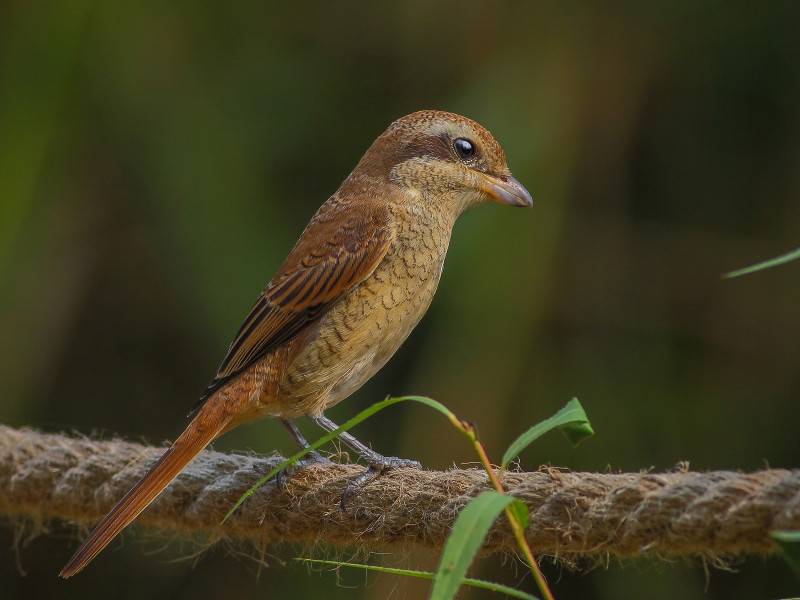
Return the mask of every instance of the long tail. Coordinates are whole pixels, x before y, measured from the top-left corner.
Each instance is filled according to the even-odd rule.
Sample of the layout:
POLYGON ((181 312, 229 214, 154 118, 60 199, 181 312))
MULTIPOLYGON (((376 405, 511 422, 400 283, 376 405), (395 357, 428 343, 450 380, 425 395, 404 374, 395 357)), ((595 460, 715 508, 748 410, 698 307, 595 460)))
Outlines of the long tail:
POLYGON ((207 402, 183 432, 150 470, 114 507, 98 524, 87 539, 75 553, 58 575, 63 578, 69 578, 82 570, 128 525, 159 495, 190 461, 229 425, 233 412, 220 395, 207 402))

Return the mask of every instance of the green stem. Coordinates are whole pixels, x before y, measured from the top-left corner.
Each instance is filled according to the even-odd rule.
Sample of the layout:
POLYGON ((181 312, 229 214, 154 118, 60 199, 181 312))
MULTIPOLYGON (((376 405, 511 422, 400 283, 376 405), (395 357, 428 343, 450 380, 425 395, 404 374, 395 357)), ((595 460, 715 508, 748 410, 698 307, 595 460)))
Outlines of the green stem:
MULTIPOLYGON (((546 580, 525 537, 524 530, 521 524, 510 508, 506 508, 505 513, 517 543, 528 564, 539 589, 545 600, 556 600, 546 580)), ((505 494, 505 490, 495 472, 484 447, 478 438, 474 427, 466 421, 461 421, 455 426, 469 438, 494 488, 498 493, 505 494)))

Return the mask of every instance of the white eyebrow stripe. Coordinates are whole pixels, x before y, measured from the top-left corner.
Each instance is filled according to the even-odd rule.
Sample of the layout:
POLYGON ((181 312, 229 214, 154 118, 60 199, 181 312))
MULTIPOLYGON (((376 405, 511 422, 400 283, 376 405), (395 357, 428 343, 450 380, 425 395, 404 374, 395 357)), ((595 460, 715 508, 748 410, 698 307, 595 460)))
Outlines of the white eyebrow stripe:
POLYGON ((465 132, 457 131, 452 122, 440 119, 433 120, 428 127, 426 133, 433 136, 438 136, 443 134, 447 134, 451 136, 456 137, 467 135, 465 132))

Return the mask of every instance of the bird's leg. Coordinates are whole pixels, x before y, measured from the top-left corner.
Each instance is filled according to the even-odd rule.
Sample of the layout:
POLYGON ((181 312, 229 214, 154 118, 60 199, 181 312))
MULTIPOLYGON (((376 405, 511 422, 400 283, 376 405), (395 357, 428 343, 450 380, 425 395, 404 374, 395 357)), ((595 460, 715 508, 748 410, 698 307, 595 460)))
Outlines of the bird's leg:
MULTIPOLYGON (((338 437, 368 464, 367 470, 349 482, 342 496, 341 505, 343 509, 351 496, 370 481, 378 476, 386 470, 392 468, 421 468, 421 464, 415 460, 383 456, 365 445, 348 432, 341 432, 338 437)), ((330 433, 340 427, 334 422, 323 415, 309 417, 319 426, 330 433)))
MULTIPOLYGON (((300 449, 306 449, 310 447, 309 443, 295 423, 288 419, 280 418, 280 421, 295 441, 300 449)), ((315 450, 311 450, 306 456, 313 462, 331 462, 330 460, 324 457, 315 450)))
MULTIPOLYGON (((291 477, 299 466, 301 468, 313 464, 332 464, 331 460, 323 456, 315 450, 311 450, 306 456, 293 466, 281 471, 275 476, 276 484, 282 489, 286 487, 287 477, 291 477)), ((309 448, 310 444, 296 425, 289 419, 280 418, 279 420, 284 426, 300 448, 305 449, 309 448)))
MULTIPOLYGON (((342 441, 362 458, 370 467, 375 468, 380 471, 392 467, 406 467, 421 468, 421 464, 414 460, 395 457, 386 457, 376 452, 362 443, 356 438, 348 432, 342 432, 338 436, 342 441)), ((329 432, 336 430, 339 426, 330 419, 323 415, 310 417, 315 423, 323 429, 329 432)))

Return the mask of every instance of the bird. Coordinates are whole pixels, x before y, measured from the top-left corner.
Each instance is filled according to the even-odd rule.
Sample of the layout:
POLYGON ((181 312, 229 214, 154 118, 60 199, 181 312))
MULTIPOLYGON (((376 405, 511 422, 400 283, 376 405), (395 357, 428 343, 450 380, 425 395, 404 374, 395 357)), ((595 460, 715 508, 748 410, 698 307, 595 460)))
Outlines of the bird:
MULTIPOLYGON (((489 202, 518 207, 532 207, 532 196, 510 172, 504 150, 487 129, 468 117, 437 110, 423 110, 396 119, 378 136, 336 192, 316 211, 292 250, 257 299, 234 338, 220 366, 190 416, 189 424, 157 461, 96 526, 60 572, 62 579, 79 573, 162 492, 193 458, 215 439, 243 423, 266 417, 278 418, 301 447, 309 447, 294 420, 306 416, 329 433, 338 427, 323 412, 350 396, 386 364, 426 313, 439 283, 454 223, 467 208, 489 202)), ((371 477, 387 469, 420 466, 416 461, 380 455, 345 431, 339 438, 365 460, 371 477)))

